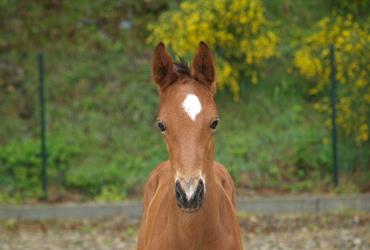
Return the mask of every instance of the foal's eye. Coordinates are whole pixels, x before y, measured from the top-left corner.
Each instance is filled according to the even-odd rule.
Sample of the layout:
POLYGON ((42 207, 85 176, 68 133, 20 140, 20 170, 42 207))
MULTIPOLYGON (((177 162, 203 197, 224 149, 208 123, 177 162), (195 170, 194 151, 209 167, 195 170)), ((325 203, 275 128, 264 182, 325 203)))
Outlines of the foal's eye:
POLYGON ((210 125, 210 128, 214 130, 215 130, 218 124, 218 119, 214 120, 210 125))
POLYGON ((166 131, 166 128, 165 124, 159 121, 158 120, 157 124, 159 128, 162 133, 166 131))

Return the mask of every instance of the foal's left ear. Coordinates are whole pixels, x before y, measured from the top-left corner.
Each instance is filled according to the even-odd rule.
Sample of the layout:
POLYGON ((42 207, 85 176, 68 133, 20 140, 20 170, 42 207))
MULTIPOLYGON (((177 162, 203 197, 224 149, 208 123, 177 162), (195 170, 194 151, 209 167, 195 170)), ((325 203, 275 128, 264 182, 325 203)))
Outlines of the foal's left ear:
POLYGON ((191 70, 191 74, 193 78, 194 78, 200 82, 205 85, 214 93, 216 92, 215 69, 214 65, 211 51, 206 44, 202 41, 199 43, 199 47, 197 52, 193 60, 191 70))

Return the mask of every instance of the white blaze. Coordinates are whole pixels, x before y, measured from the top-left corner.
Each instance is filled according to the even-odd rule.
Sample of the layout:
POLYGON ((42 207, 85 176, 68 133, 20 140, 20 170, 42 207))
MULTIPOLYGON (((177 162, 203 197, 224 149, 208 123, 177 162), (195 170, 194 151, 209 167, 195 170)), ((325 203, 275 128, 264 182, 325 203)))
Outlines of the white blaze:
POLYGON ((196 120, 196 116, 200 113, 202 109, 201 104, 198 97, 196 95, 192 94, 188 94, 182 104, 182 106, 184 110, 190 118, 194 121, 196 120))

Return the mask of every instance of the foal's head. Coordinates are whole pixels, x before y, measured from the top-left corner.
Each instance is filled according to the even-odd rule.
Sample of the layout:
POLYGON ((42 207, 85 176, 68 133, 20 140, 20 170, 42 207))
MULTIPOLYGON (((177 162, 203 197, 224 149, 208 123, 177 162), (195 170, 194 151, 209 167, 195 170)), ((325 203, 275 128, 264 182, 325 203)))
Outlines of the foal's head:
POLYGON ((152 69, 154 82, 159 86, 160 98, 160 106, 157 124, 165 139, 168 151, 174 181, 173 188, 176 201, 179 207, 188 212, 193 212, 198 210, 202 206, 204 198, 206 194, 207 175, 209 176, 212 169, 214 154, 214 135, 218 122, 218 114, 213 97, 216 88, 215 83, 215 70, 212 57, 211 52, 205 43, 201 42, 191 65, 191 69, 179 64, 174 64, 163 43, 158 44, 154 52, 152 69))

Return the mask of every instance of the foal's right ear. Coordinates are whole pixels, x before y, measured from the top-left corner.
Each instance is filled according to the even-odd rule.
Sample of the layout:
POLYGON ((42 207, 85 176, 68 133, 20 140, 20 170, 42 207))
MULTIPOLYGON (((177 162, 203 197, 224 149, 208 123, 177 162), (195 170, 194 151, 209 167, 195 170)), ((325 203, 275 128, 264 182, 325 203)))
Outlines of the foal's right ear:
POLYGON ((216 90, 215 68, 211 51, 206 44, 202 41, 199 43, 199 47, 197 52, 193 60, 191 73, 194 78, 209 88, 212 92, 214 94, 216 90))
POLYGON ((171 57, 167 51, 163 42, 160 42, 156 47, 154 51, 152 65, 152 76, 156 84, 159 86, 160 90, 162 90, 170 84, 176 80, 176 75, 173 71, 173 61, 171 57))

